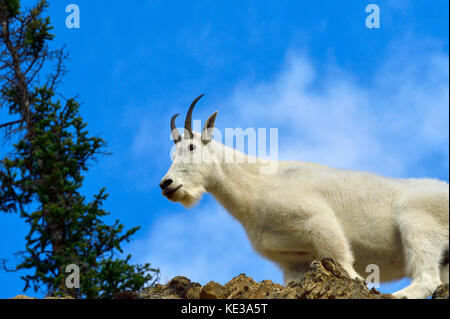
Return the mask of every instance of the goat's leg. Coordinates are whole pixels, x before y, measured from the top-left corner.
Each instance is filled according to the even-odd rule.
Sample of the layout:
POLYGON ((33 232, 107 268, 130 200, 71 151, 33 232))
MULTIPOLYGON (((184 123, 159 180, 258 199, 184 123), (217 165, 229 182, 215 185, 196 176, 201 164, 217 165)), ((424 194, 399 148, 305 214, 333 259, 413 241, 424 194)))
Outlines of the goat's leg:
POLYGON ((430 214, 418 209, 409 209, 406 211, 400 212, 398 216, 398 220, 406 264, 406 273, 408 277, 412 278, 411 284, 405 288, 393 294, 398 298, 426 298, 430 296, 441 283, 440 265, 442 260, 442 255, 446 240, 448 246, 448 237, 444 238, 444 232, 439 232, 439 226, 430 214))
POLYGON ((444 283, 449 283, 449 264, 447 263, 441 267, 440 274, 441 282, 444 283))
POLYGON ((307 220, 305 224, 306 229, 309 233, 311 242, 314 252, 314 257, 318 259, 331 258, 340 263, 341 265, 347 272, 351 278, 363 279, 355 270, 353 266, 354 258, 350 245, 337 219, 335 218, 333 213, 327 214, 326 212, 315 215, 307 220))

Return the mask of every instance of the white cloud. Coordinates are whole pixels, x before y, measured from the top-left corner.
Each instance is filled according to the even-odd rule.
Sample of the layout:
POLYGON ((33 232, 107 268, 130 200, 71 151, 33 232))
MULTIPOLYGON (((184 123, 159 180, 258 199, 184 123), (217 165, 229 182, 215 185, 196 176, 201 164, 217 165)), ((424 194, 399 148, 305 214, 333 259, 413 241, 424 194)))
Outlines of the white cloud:
POLYGON ((337 68, 332 68, 325 74, 318 75, 309 59, 301 54, 290 53, 280 74, 271 81, 259 83, 244 83, 239 85, 229 103, 236 112, 231 112, 234 119, 238 113, 243 122, 260 127, 279 127, 279 159, 287 159, 319 162, 333 166, 352 169, 364 169, 387 175, 402 176, 415 175, 414 170, 424 158, 432 154, 442 156, 441 168, 443 177, 448 175, 448 116, 449 112, 448 63, 448 55, 440 54, 430 54, 423 56, 417 61, 400 61, 392 59, 374 75, 372 82, 361 85, 350 75, 337 68))

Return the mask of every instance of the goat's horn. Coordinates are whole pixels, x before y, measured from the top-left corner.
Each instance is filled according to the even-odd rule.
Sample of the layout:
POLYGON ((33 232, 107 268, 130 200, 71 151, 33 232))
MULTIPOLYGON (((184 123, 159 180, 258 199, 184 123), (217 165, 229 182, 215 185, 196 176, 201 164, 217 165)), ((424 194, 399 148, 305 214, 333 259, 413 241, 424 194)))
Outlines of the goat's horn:
POLYGON ((200 98, 204 96, 204 94, 198 96, 191 104, 186 117, 185 124, 185 135, 187 131, 191 139, 193 138, 192 127, 192 113, 195 106, 195 105, 200 98))
POLYGON ((178 129, 176 128, 175 121, 176 117, 180 114, 178 113, 171 118, 171 132, 173 139, 176 145, 180 140, 181 142, 181 135, 179 133, 178 129))

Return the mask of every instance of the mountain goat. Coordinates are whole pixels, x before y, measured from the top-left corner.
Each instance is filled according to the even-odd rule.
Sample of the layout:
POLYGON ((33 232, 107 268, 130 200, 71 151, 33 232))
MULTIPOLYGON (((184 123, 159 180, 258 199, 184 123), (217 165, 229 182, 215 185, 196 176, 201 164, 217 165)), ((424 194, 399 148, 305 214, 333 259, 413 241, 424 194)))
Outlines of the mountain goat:
POLYGON ((352 278, 360 278, 369 264, 379 265, 381 281, 390 281, 409 276, 412 280, 410 285, 394 294, 397 298, 427 298, 442 283, 449 283, 449 186, 446 182, 430 179, 401 179, 387 178, 364 172, 341 170, 306 162, 276 162, 276 171, 272 174, 260 174, 261 160, 228 147, 212 139, 217 111, 206 120, 202 134, 192 131, 192 110, 202 95, 192 102, 186 117, 184 135, 180 135, 175 126, 176 115, 171 118, 172 137, 176 145, 172 165, 160 183, 162 194, 172 201, 181 203, 187 207, 194 205, 204 192, 209 192, 242 224, 255 250, 263 256, 279 265, 283 273, 285 283, 299 279, 313 260, 331 257, 340 263, 352 278), (227 162, 222 159, 239 156, 246 160, 237 162, 227 162))

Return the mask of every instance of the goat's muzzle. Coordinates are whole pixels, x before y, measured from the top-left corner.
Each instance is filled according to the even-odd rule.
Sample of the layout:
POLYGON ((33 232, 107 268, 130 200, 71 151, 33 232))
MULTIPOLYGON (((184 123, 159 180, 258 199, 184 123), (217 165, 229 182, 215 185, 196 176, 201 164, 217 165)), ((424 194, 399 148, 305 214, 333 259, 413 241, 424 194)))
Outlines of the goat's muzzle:
POLYGON ((168 187, 162 188, 162 194, 165 196, 170 198, 172 194, 174 194, 184 185, 180 184, 179 186, 170 188, 171 187, 168 187))

